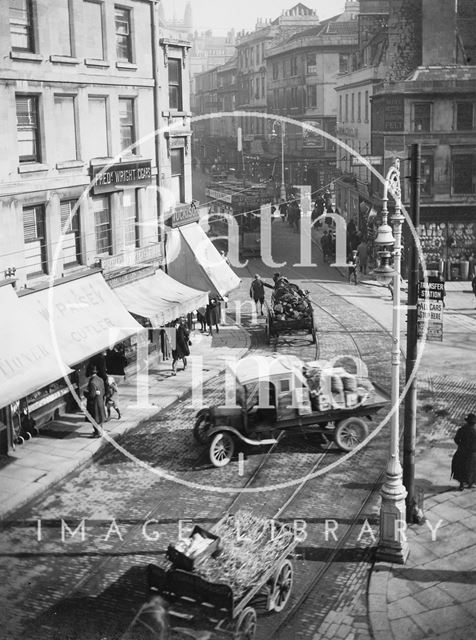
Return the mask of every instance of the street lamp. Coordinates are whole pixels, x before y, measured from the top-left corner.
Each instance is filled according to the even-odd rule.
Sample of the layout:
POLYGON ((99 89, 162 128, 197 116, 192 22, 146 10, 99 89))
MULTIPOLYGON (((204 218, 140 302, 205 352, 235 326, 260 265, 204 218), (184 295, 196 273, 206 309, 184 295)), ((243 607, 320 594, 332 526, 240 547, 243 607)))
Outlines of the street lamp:
POLYGON ((402 227, 404 220, 401 210, 400 164, 397 158, 386 176, 383 195, 382 222, 374 242, 385 249, 380 252, 381 264, 375 271, 376 276, 388 284, 393 279, 392 351, 391 392, 392 411, 390 427, 390 435, 389 456, 386 469, 386 478, 381 490, 380 537, 377 552, 377 559, 404 565, 409 551, 405 535, 406 519, 406 510, 405 499, 407 494, 402 479, 402 468, 399 457, 399 412, 400 340, 400 284, 402 227), (388 212, 387 206, 389 189, 395 201, 395 212, 392 217, 393 235, 392 228, 387 222, 388 212), (393 270, 390 264, 390 259, 393 254, 394 259, 393 270), (393 251, 389 250, 393 244, 393 251))
POLYGON ((276 126, 280 126, 281 136, 281 177, 280 198, 282 201, 286 201, 286 193, 284 167, 284 145, 285 127, 285 123, 277 120, 273 122, 272 136, 277 136, 276 130, 276 126))

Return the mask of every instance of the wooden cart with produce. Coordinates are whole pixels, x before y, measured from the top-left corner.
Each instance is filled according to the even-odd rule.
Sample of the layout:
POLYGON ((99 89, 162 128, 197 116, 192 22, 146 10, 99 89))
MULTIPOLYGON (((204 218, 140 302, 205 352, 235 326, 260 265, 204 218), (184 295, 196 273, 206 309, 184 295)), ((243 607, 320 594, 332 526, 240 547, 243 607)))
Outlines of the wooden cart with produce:
POLYGON ((368 435, 367 420, 389 402, 388 395, 364 376, 348 373, 343 367, 325 368, 318 361, 305 363, 292 356, 255 356, 245 357, 229 368, 236 385, 236 397, 235 406, 228 405, 203 408, 197 414, 193 433, 196 443, 207 446, 211 463, 217 467, 226 466, 235 454, 238 447, 270 445, 276 443, 276 437, 282 432, 289 434, 298 433, 318 434, 335 443, 341 450, 348 452, 358 446, 368 435))
POLYGON ((288 335, 303 331, 310 334, 312 343, 316 345, 317 339, 317 332, 316 325, 312 303, 308 291, 303 291, 296 285, 287 281, 285 278, 280 278, 276 283, 271 299, 271 303, 268 305, 265 332, 268 345, 273 338, 277 343, 279 335, 288 335))
POLYGON ((267 611, 281 612, 288 602, 293 584, 293 567, 290 557, 299 540, 291 526, 256 516, 246 511, 240 511, 233 515, 227 515, 208 532, 196 525, 189 538, 170 545, 167 554, 170 563, 167 568, 152 564, 148 566, 148 586, 151 594, 158 594, 170 604, 169 615, 173 629, 178 632, 182 629, 209 630, 235 640, 254 640, 257 626, 256 604, 263 603, 267 611))

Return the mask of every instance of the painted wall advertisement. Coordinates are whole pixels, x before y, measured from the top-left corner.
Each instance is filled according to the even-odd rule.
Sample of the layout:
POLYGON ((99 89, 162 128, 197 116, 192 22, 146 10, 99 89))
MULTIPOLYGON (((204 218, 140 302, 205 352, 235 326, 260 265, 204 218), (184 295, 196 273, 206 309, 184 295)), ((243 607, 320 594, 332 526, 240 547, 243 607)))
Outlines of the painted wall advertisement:
POLYGON ((445 284, 436 277, 429 277, 427 283, 421 281, 418 285, 417 318, 417 328, 418 338, 422 338, 424 330, 424 322, 428 318, 428 327, 426 337, 428 341, 443 341, 443 304, 445 292, 444 290, 445 284))

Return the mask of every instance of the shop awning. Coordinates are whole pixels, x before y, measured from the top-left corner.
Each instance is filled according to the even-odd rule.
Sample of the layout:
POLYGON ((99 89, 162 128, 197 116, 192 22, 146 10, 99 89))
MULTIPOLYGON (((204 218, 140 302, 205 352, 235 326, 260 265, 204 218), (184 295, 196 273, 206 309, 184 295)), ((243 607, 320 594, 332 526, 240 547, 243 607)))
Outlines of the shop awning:
POLYGON ((180 243, 173 236, 177 234, 177 229, 172 229, 171 240, 171 251, 167 250, 168 272, 175 279, 197 289, 208 289, 211 293, 222 297, 240 285, 240 279, 233 271, 212 243, 199 224, 193 223, 179 227, 180 243))
POLYGON ((208 291, 200 291, 189 287, 175 280, 164 272, 159 269, 154 275, 132 283, 121 286, 114 290, 117 295, 127 309, 132 313, 149 319, 154 327, 163 326, 181 316, 208 304, 208 291))
POLYGON ((100 272, 73 280, 65 282, 22 296, 20 301, 25 314, 39 314, 48 322, 51 332, 56 338, 60 353, 65 364, 71 366, 85 360, 144 329, 135 321, 115 294, 109 287, 100 272))
POLYGON ((2 286, 0 290, 0 307, 2 311, 0 315, 0 407, 3 407, 71 373, 71 369, 66 366, 62 366, 57 357, 53 345, 46 320, 37 313, 26 313, 21 304, 20 300, 11 286, 2 286))

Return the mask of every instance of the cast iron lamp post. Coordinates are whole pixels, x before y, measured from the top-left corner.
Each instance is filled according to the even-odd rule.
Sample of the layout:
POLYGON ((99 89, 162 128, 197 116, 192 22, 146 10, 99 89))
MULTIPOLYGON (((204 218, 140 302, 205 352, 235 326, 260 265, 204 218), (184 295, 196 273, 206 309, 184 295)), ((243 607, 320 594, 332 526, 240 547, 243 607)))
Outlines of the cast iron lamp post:
POLYGON ((272 135, 276 136, 276 126, 279 126, 281 135, 281 176, 280 199, 284 202, 286 199, 285 175, 284 173, 284 145, 285 127, 285 123, 277 120, 273 122, 272 135))
POLYGON ((400 302, 401 241, 404 218, 401 212, 401 193, 399 160, 397 159, 387 173, 383 193, 382 224, 378 230, 375 244, 380 245, 384 250, 380 252, 381 264, 375 271, 377 278, 388 284, 393 280, 392 350, 391 355, 392 368, 391 375, 391 411, 389 455, 386 470, 386 478, 381 490, 380 529, 380 537, 377 552, 377 559, 401 564, 405 563, 409 551, 405 533, 406 523, 406 510, 405 499, 407 493, 403 484, 399 452, 400 338, 400 321, 401 315, 400 302), (395 212, 391 219, 394 233, 387 221, 388 213, 387 205, 389 189, 395 201, 395 212), (390 264, 390 259, 393 254, 394 259, 393 270, 390 264), (393 251, 389 250, 393 244, 393 251))

